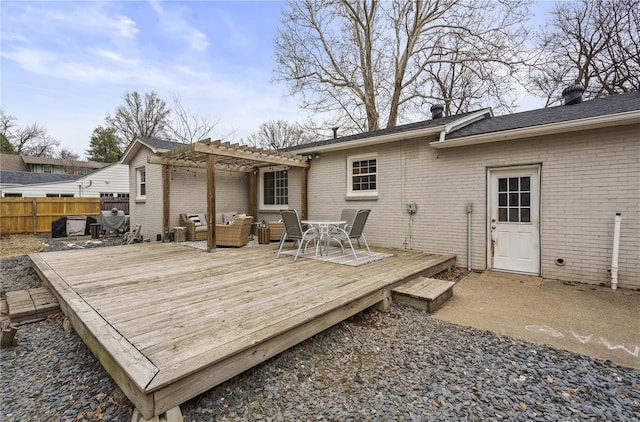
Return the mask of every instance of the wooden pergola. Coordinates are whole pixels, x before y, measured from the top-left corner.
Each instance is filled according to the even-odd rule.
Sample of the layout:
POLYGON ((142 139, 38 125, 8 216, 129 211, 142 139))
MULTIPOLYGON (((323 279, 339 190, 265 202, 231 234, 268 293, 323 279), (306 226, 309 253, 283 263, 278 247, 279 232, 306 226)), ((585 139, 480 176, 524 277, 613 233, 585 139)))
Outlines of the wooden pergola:
MULTIPOLYGON (((307 170, 310 164, 299 156, 292 154, 279 152, 226 142, 218 140, 205 139, 195 143, 186 145, 169 151, 158 156, 149 157, 148 162, 152 164, 161 164, 163 168, 163 234, 166 238, 170 229, 170 191, 171 169, 175 167, 206 168, 207 178, 207 214, 211 221, 216 214, 215 187, 215 174, 217 170, 244 172, 249 173, 250 187, 250 212, 256 220, 258 215, 257 200, 257 170, 262 167, 271 166, 295 167, 301 169, 301 218, 307 218, 307 170)), ((215 250, 216 244, 216 224, 207 224, 208 232, 207 250, 211 252, 215 250)))

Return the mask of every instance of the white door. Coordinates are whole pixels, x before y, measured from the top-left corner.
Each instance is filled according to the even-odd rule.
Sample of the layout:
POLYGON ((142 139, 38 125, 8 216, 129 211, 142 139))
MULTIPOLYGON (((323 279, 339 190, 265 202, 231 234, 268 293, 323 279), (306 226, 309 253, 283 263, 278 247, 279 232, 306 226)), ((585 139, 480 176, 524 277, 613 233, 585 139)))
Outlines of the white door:
POLYGON ((540 170, 539 166, 489 170, 488 179, 489 186, 488 193, 489 227, 490 237, 488 244, 488 264, 491 269, 536 274, 540 274, 540 170))

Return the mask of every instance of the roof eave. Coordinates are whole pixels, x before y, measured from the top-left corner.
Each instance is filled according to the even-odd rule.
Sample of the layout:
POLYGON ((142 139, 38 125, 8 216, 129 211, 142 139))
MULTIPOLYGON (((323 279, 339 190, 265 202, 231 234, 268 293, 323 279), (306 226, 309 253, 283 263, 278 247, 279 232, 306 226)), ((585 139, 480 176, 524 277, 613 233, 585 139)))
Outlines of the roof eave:
POLYGON ((141 138, 136 136, 132 142, 128 146, 124 153, 120 161, 123 164, 128 164, 133 157, 135 156, 141 145, 142 145, 148 148, 155 154, 163 153, 169 151, 168 149, 163 149, 157 148, 141 139, 141 138))
POLYGON ((441 125, 432 127, 377 136, 358 139, 350 141, 336 143, 313 147, 303 148, 291 152, 295 154, 300 155, 311 153, 327 152, 351 149, 382 144, 386 143, 419 138, 422 137, 438 135, 444 129, 444 125, 441 125))
POLYGON ((435 141, 428 144, 435 148, 448 148, 489 143, 519 139, 563 133, 590 130, 615 126, 635 124, 640 123, 640 110, 634 110, 634 111, 567 121, 543 125, 534 126, 503 131, 474 135, 448 140, 435 141))

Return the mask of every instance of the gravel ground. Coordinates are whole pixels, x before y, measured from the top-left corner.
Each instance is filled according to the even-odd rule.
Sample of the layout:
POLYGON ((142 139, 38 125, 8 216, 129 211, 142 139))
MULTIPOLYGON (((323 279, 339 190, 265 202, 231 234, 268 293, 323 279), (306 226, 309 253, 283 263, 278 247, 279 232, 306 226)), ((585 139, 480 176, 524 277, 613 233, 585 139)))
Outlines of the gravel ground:
MULTIPOLYGON (((388 313, 365 311, 193 399, 181 406, 185 421, 239 421, 254 420, 277 421, 426 421, 459 420, 464 421, 509 420, 574 421, 579 420, 640 421, 640 372, 566 351, 519 341, 487 332, 432 319, 424 312, 394 305, 388 313)), ((0 421, 130 421, 133 409, 128 401, 74 332, 64 332, 61 315, 57 315, 45 321, 20 326, 17 347, 0 351, 0 421)), ((3 260, 0 278, 2 292, 40 285, 27 257, 3 260)), ((62 242, 49 241, 47 251, 69 248, 62 242)), ((97 247, 104 244, 76 244, 70 247, 97 247)))

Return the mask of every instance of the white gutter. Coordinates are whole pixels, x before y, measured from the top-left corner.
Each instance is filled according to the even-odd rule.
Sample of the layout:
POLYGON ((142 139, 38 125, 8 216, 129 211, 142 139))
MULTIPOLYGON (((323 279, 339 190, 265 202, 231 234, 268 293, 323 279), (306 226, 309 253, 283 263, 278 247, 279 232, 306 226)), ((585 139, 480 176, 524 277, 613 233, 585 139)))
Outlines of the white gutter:
POLYGON ((444 142, 447 134, 451 132, 466 126, 470 124, 483 119, 488 116, 489 117, 493 117, 492 109, 488 108, 489 109, 483 109, 476 112, 468 115, 460 119, 445 125, 443 130, 439 134, 439 142, 444 142))
POLYGON ((439 141, 429 143, 429 145, 435 148, 446 148, 480 144, 547 135, 561 132, 565 133, 570 132, 588 130, 613 126, 636 124, 640 123, 640 110, 633 111, 615 114, 561 122, 544 125, 535 126, 469 136, 448 140, 444 140, 442 133, 439 141))
POLYGON ((445 125, 440 125, 432 127, 393 133, 371 137, 367 137, 359 139, 348 141, 333 143, 315 147, 309 147, 289 152, 293 154, 302 155, 310 153, 335 151, 381 144, 391 142, 413 139, 417 138, 437 135, 444 129, 445 125))
POLYGON ((325 145, 300 149, 290 152, 292 153, 302 155, 311 153, 335 151, 375 145, 424 137, 438 135, 442 138, 442 134, 451 132, 488 116, 492 116, 491 108, 486 108, 470 114, 444 125, 440 125, 426 128, 390 133, 389 134, 363 138, 350 141, 331 143, 325 145))

